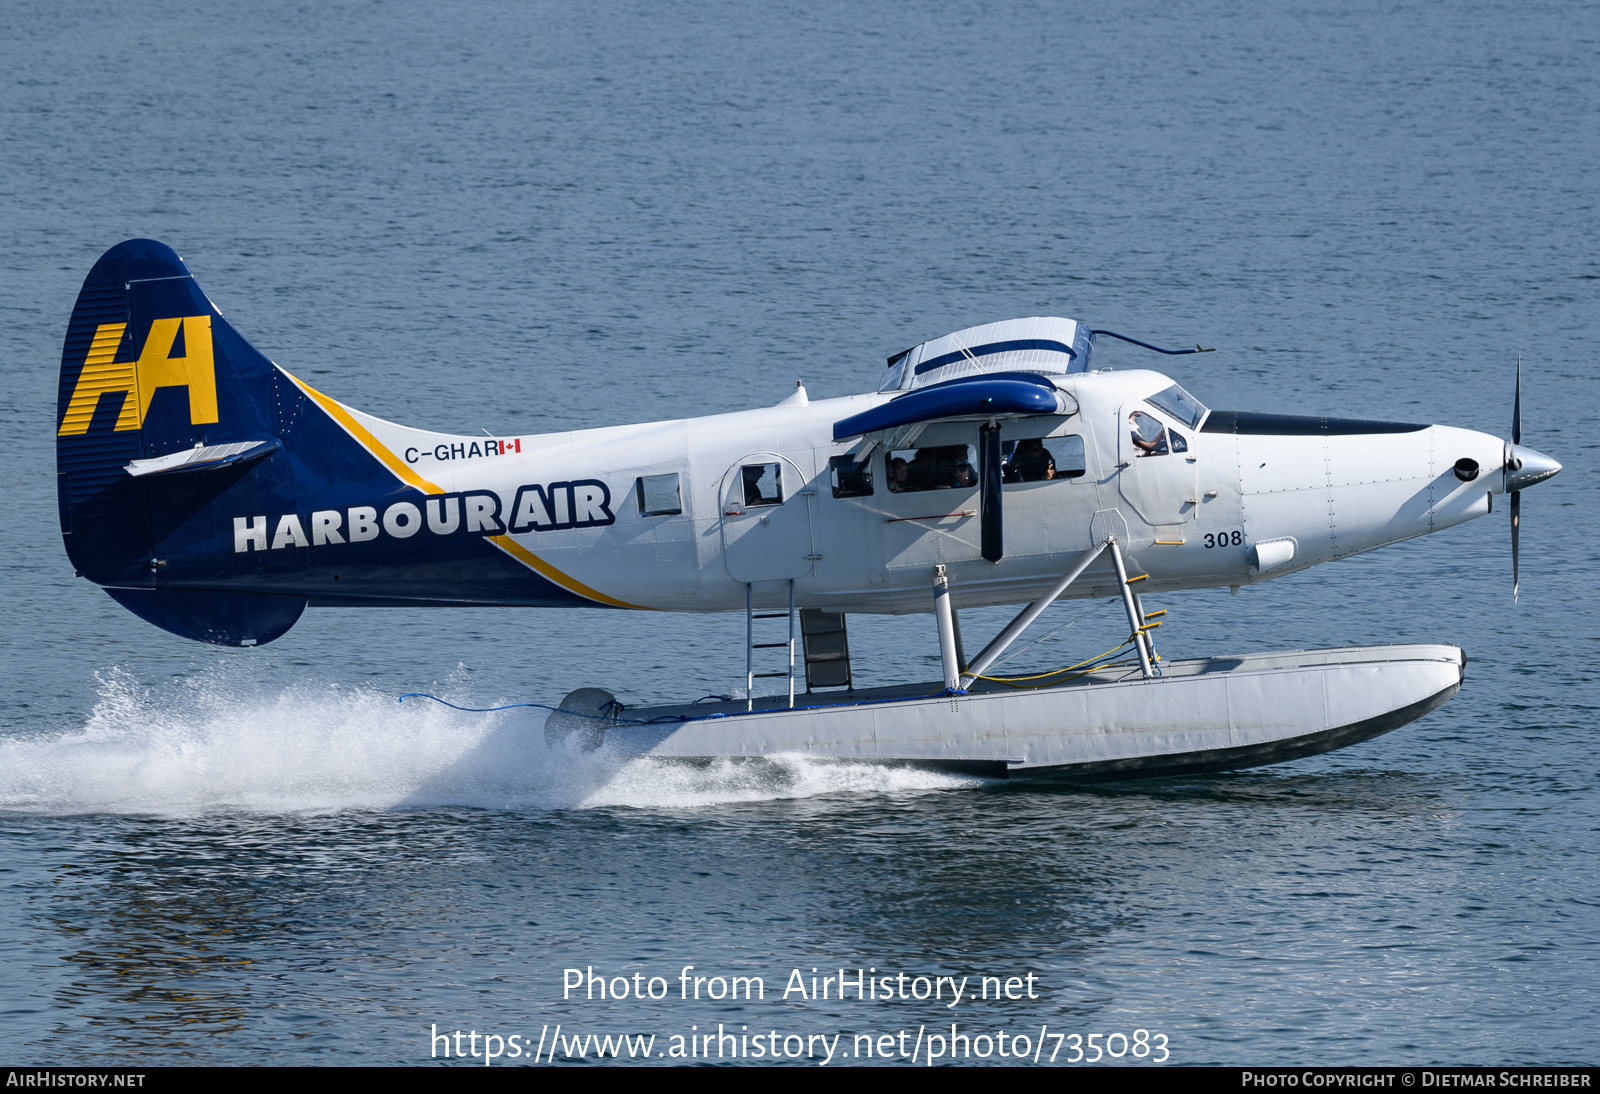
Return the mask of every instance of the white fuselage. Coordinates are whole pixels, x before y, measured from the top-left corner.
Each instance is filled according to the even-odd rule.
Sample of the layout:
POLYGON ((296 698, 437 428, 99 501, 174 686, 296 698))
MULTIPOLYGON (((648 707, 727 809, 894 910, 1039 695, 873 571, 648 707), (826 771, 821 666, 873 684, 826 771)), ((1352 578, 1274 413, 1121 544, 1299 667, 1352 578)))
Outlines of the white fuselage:
MULTIPOLYGON (((894 391, 807 402, 802 392, 774 407, 689 419, 503 439, 486 455, 483 439, 430 433, 348 411, 411 475, 443 492, 486 491, 498 496, 505 516, 530 484, 604 483, 611 523, 509 530, 509 537, 553 572, 632 607, 679 611, 743 610, 749 585, 758 604, 786 603, 792 578, 796 605, 850 613, 904 613, 930 610, 932 569, 944 565, 957 607, 1019 602, 1041 593, 1091 544, 1112 534, 1152 588, 1175 589, 1247 584, 1454 525, 1488 512, 1491 494, 1503 491, 1504 441, 1487 434, 1439 425, 1407 432, 1298 436, 1206 432, 1186 426, 1143 400, 1173 383, 1161 373, 1140 371, 1078 373, 1060 383, 1080 407, 1076 414, 1003 421, 1004 440, 1082 438, 1083 474, 1003 486, 1004 557, 995 563, 981 558, 977 485, 894 492, 888 486, 890 452, 880 445, 870 453, 870 494, 840 497, 830 459, 862 450, 860 437, 835 443, 832 423, 887 402, 894 391), (1180 435, 1188 448, 1148 455, 1133 444, 1127 424, 1132 408, 1180 435), (781 503, 750 506, 745 467, 779 467, 781 503), (1462 457, 1477 462, 1478 477, 1463 482, 1452 468, 1462 457), (651 478, 649 499, 640 478, 675 475, 679 512, 670 512, 670 479, 651 478)), ((980 421, 929 424, 914 440, 916 447, 977 445, 980 421)), ((1104 558, 1066 594, 1079 597, 1115 595, 1113 574, 1104 558)), ((557 513, 548 523, 573 523, 573 513, 557 513)), ((585 504, 568 489, 560 505, 585 504)))

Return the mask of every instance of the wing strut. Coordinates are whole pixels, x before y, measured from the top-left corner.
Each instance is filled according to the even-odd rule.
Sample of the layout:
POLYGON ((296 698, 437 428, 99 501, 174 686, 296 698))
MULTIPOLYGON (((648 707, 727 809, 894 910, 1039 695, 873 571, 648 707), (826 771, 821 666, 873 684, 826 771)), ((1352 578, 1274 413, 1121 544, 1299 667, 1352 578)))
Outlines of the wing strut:
POLYGON ((961 686, 969 688, 1021 634, 1035 620, 1075 581, 1102 552, 1111 541, 1109 537, 1083 554, 1050 590, 1023 610, 972 662, 960 679, 961 686))
MULTIPOLYGON (((1115 537, 1107 537, 1080 556, 1062 577, 1050 590, 1026 607, 973 661, 960 676, 958 690, 967 690, 1031 624, 1109 547, 1116 572, 1124 606, 1128 613, 1143 676, 1149 678, 1155 675, 1151 655, 1150 643, 1143 615, 1128 580, 1124 563, 1115 537)), ((940 566, 941 575, 935 578, 936 587, 943 573, 940 566)))
POLYGON ((1000 424, 991 421, 980 428, 979 461, 981 557, 993 563, 1000 561, 1004 554, 1003 535, 1003 476, 1000 424))
POLYGON ((938 629, 943 679, 946 689, 952 692, 965 692, 962 683, 961 659, 954 612, 951 606, 946 568, 943 564, 935 566, 933 582, 935 616, 938 629))
POLYGON ((1114 536, 1107 541, 1117 576, 1122 598, 1129 620, 1135 646, 1138 652, 1142 675, 1147 679, 1154 675, 1151 653, 1151 642, 1137 598, 1130 586, 1122 556, 1114 536))

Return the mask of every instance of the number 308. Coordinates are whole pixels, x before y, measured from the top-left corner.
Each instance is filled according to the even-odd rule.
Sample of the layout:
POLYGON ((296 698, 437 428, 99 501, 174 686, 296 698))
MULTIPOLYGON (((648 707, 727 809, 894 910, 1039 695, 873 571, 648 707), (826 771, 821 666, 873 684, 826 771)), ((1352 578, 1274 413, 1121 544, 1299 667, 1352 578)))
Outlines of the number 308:
POLYGON ((1209 548, 1227 546, 1241 546, 1243 541, 1242 531, 1236 530, 1231 532, 1207 533, 1204 537, 1204 547, 1209 548))

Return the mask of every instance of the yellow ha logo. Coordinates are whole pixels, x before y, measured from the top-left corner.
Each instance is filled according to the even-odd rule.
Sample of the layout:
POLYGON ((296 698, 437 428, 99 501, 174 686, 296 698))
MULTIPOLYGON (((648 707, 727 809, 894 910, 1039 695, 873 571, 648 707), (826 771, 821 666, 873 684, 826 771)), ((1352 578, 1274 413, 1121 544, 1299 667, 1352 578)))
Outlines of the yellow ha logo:
POLYGON ((154 320, 137 361, 117 362, 114 358, 127 324, 99 324, 58 433, 62 436, 87 433, 102 393, 127 393, 113 431, 139 430, 157 388, 180 386, 188 388, 189 414, 191 425, 217 423, 218 413, 210 315, 154 320), (181 332, 184 356, 171 356, 181 332))

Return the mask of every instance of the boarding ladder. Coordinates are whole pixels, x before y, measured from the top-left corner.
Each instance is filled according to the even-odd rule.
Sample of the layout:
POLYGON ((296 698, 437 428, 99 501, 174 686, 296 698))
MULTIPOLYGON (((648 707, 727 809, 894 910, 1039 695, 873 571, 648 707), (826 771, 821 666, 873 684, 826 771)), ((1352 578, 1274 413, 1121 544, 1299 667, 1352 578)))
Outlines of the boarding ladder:
POLYGON ((788 581, 788 610, 784 612, 756 612, 753 607, 753 584, 747 583, 747 711, 753 710, 754 694, 754 681, 758 678, 788 677, 788 706, 793 709, 795 697, 795 644, 797 635, 794 580, 788 581), (787 667, 784 671, 755 672, 756 650, 782 649, 787 652, 787 667), (768 620, 787 619, 787 639, 779 642, 756 642, 756 620, 768 620))

